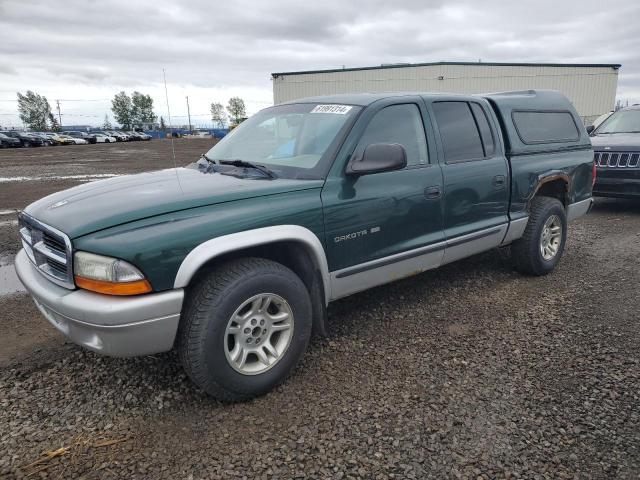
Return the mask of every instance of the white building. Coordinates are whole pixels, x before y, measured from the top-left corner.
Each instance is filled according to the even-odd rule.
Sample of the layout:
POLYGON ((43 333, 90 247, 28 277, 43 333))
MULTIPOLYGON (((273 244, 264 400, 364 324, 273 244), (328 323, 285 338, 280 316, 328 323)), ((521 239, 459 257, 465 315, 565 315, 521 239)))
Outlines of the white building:
POLYGON ((422 92, 483 93, 513 90, 542 89, 552 89, 562 91, 572 102, 587 125, 600 115, 613 110, 615 102, 619 64, 562 64, 437 62, 414 64, 394 64, 371 67, 308 71, 272 73, 274 100, 275 104, 306 97, 339 93, 403 91, 422 92))

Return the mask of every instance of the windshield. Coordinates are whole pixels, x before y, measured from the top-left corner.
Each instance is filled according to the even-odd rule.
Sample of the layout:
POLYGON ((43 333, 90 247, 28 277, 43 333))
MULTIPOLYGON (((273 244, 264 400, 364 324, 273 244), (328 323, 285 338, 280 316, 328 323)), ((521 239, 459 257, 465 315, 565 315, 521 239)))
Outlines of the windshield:
POLYGON ((247 120, 226 136, 207 153, 207 157, 213 160, 239 160, 265 166, 274 172, 278 177, 293 178, 320 178, 326 173, 327 163, 342 134, 360 109, 359 107, 343 105, 291 104, 266 108, 247 120))
POLYGON ((640 109, 633 109, 631 110, 621 110, 613 114, 598 128, 597 133, 600 134, 625 133, 640 133, 640 109))

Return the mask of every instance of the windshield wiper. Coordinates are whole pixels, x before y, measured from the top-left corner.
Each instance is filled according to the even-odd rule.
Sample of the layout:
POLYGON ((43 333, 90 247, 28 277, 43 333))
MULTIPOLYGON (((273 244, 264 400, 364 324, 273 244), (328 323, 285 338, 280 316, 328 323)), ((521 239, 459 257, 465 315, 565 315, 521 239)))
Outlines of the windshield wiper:
MULTIPOLYGON (((230 165, 238 167, 251 168, 255 169, 259 171, 268 177, 273 179, 276 178, 275 173, 262 165, 255 164, 250 162, 238 159, 230 160, 224 160, 220 159, 216 161, 220 164, 230 165)), ((215 162, 205 157, 209 162, 215 162)))
POLYGON ((216 164, 218 163, 217 161, 210 158, 204 153, 202 153, 200 158, 204 159, 210 163, 212 164, 216 164))

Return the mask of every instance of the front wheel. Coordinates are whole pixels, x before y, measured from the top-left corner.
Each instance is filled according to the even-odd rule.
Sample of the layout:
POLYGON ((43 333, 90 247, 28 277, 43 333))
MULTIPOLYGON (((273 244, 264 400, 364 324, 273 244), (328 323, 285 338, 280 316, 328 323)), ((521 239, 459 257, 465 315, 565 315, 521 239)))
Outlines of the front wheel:
POLYGON ((524 273, 538 276, 545 275, 551 272, 559 262, 563 253, 567 234, 567 222, 565 210, 561 202, 554 198, 540 196, 532 200, 530 215, 523 237, 513 243, 511 250, 516 269, 524 273))
POLYGON ((221 400, 230 402, 243 401, 267 392, 283 381, 295 367, 305 350, 311 334, 312 310, 308 291, 298 276, 285 266, 269 260, 258 258, 247 258, 232 261, 211 272, 196 285, 187 300, 178 335, 178 346, 181 360, 189 377, 207 393, 221 400))

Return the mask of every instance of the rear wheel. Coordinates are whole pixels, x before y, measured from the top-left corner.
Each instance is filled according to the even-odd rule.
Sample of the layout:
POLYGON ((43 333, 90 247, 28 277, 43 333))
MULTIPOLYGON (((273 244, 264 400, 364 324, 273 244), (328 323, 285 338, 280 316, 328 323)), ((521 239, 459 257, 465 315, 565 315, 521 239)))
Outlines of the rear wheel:
POLYGON ((559 262, 563 253, 567 234, 567 223, 565 210, 561 202, 554 198, 540 196, 533 199, 529 219, 523 237, 512 244, 511 250, 516 269, 524 273, 538 276, 545 275, 551 272, 559 262))
POLYGON ((195 286, 186 303, 178 337, 180 357, 187 373, 194 382, 209 394, 223 401, 242 401, 266 393, 284 380, 295 367, 306 348, 311 334, 312 312, 309 294, 301 280, 291 270, 276 262, 258 258, 247 258, 232 261, 218 268, 206 276, 195 286))

